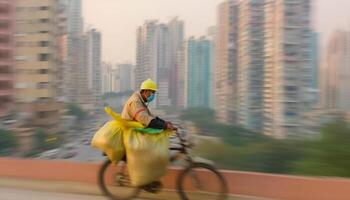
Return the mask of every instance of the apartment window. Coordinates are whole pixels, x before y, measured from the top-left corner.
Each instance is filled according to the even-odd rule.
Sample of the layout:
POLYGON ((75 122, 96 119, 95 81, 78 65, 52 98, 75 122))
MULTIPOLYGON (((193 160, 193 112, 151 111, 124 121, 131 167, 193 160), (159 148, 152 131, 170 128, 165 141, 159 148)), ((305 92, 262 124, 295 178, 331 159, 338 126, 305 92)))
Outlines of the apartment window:
POLYGON ((0 37, 0 44, 9 44, 9 40, 10 42, 9 37, 10 36, 4 36, 0 37))
POLYGON ((291 117, 298 115, 296 113, 296 112, 287 111, 286 113, 285 111, 285 115, 291 117))
POLYGON ((4 21, 0 21, 0 28, 4 28, 5 29, 10 27, 10 24, 8 22, 4 21))
MULTIPOLYGON (((16 56, 15 59, 17 61, 23 61, 27 60, 27 57, 25 56, 16 56)), ((0 57, 1 57, 1 56, 0 55, 0 57)))
POLYGON ((39 54, 39 61, 48 61, 49 59, 49 54, 39 54))
POLYGON ((295 86, 285 86, 285 90, 290 91, 297 91, 297 87, 295 86))
POLYGON ((10 53, 6 51, 0 51, 0 59, 4 59, 5 60, 10 58, 10 53))
POLYGON ((37 117, 40 118, 45 118, 45 112, 37 112, 37 117))
POLYGON ((40 19, 39 22, 42 23, 48 23, 49 21, 49 19, 45 18, 44 19, 40 19))
POLYGON ((37 89, 47 89, 49 87, 49 83, 47 82, 41 82, 37 84, 37 89))
POLYGON ((48 74, 49 72, 49 70, 47 69, 40 69, 39 72, 41 74, 48 74))
POLYGON ((41 47, 48 47, 49 45, 49 41, 41 41, 39 42, 41 47))
POLYGON ((39 7, 39 10, 49 10, 49 7, 47 6, 43 6, 39 7))
POLYGON ((7 74, 11 72, 10 67, 5 65, 0 65, 0 74, 7 74))

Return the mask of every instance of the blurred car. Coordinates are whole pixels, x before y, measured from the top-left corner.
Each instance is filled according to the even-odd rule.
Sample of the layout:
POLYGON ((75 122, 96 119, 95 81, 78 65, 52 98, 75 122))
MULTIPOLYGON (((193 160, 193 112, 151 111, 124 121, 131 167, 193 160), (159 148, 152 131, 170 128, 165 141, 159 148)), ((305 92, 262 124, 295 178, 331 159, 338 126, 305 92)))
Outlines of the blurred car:
POLYGON ((53 159, 57 158, 59 153, 59 149, 51 149, 53 150, 49 150, 44 152, 40 154, 37 158, 42 159, 53 159))

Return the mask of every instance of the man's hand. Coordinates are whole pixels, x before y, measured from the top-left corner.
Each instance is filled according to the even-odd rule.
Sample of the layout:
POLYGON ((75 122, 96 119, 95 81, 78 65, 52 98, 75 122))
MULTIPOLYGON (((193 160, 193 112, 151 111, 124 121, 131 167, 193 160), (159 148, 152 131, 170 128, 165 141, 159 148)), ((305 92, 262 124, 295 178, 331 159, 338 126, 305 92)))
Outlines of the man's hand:
POLYGON ((176 130, 178 129, 170 122, 166 122, 167 129, 176 130))

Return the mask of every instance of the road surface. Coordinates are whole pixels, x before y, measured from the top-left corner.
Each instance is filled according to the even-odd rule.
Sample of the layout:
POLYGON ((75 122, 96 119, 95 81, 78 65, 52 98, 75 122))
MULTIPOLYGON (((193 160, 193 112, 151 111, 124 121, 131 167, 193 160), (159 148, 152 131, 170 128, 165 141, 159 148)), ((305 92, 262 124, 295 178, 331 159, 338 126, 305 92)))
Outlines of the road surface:
POLYGON ((7 188, 0 188, 0 196, 1 200, 106 200, 106 198, 99 196, 83 195, 75 194, 55 193, 51 192, 33 191, 21 189, 7 188))

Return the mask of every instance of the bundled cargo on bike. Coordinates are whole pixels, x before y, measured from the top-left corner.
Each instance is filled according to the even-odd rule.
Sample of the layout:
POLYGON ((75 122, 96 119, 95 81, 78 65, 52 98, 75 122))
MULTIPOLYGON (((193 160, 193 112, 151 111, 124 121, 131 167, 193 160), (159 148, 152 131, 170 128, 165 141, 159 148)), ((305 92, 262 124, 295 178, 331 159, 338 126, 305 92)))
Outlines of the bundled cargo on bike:
POLYGON ((146 185, 157 180, 166 173, 166 170, 169 163, 169 142, 168 138, 172 131, 160 131, 149 129, 145 129, 141 123, 124 120, 116 113, 110 109, 106 109, 106 112, 114 118, 114 121, 107 122, 101 129, 97 131, 92 141, 92 146, 98 148, 104 152, 113 163, 118 163, 126 154, 127 160, 128 171, 131 179, 132 186, 139 186, 146 185))

